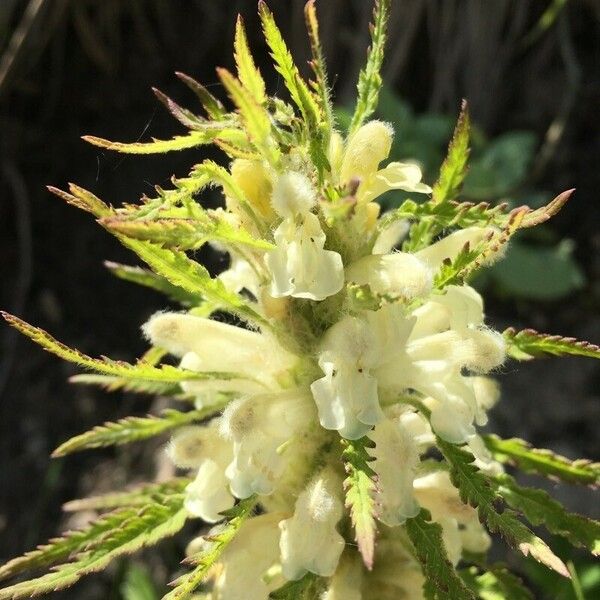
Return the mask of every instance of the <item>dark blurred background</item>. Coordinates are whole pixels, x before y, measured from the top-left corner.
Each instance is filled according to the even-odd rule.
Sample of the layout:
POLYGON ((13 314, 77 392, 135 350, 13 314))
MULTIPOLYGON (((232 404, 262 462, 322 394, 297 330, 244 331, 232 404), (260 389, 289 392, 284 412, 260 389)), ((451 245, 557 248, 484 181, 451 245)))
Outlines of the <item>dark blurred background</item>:
MULTIPOLYGON (((255 0, 0 0, 0 307, 52 332, 61 340, 88 353, 132 360, 144 350, 138 327, 152 312, 168 305, 160 296, 111 278, 102 260, 135 261, 89 217, 48 194, 44 186, 77 182, 112 204, 134 201, 157 184, 167 186, 172 173, 183 175, 204 156, 202 150, 155 157, 133 157, 108 154, 85 144, 79 137, 87 133, 121 141, 168 137, 181 131, 149 90, 154 85, 192 109, 195 100, 174 75, 175 70, 191 74, 223 98, 213 67, 233 67, 231 46, 236 12, 244 15, 254 51, 273 93, 283 87, 268 62, 257 19, 255 0)), ((462 97, 468 98, 475 124, 473 166, 464 193, 468 199, 540 204, 567 188, 577 187, 576 195, 552 224, 520 240, 506 264, 478 282, 486 290, 490 322, 500 328, 513 324, 600 342, 600 129, 600 2, 596 0, 401 0, 393 6, 384 76, 387 85, 380 116, 394 122, 398 132, 393 158, 418 157, 431 181, 441 160, 462 97)), ((111 395, 65 382, 75 370, 0 325, 0 561, 18 554, 75 523, 61 516, 60 507, 65 500, 152 477, 154 445, 127 451, 90 452, 51 462, 48 455, 62 441, 105 420, 149 411, 151 400, 119 393, 111 395)), ((570 456, 600 459, 600 367, 589 359, 556 359, 504 367, 502 404, 493 413, 492 428, 502 436, 520 436, 570 456)), ((351 107, 357 74, 365 58, 371 2, 363 0, 322 0, 318 3, 323 41, 343 122, 344 108, 351 107)), ((300 0, 271 0, 270 4, 300 66, 304 69, 308 52, 300 0)), ((125 595, 118 582, 145 576, 122 565, 108 577, 96 577, 60 597, 69 598, 153 598, 125 595)), ((599 514, 589 493, 554 485, 554 492, 573 509, 599 514)), ((150 554, 154 580, 163 584, 168 571, 150 554)), ((168 568, 175 568, 179 548, 167 550, 168 568)))

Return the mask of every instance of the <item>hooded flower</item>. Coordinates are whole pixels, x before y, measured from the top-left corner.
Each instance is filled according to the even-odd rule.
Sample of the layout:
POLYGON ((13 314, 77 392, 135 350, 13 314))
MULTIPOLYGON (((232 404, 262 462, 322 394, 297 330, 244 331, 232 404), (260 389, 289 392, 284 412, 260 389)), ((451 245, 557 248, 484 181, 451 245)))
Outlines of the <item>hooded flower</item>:
POLYGON ((393 128, 389 124, 378 121, 370 121, 355 132, 348 142, 341 166, 340 178, 342 182, 348 182, 355 178, 360 181, 358 196, 359 203, 365 204, 374 200, 387 191, 399 189, 411 192, 422 193, 431 193, 431 188, 421 182, 422 174, 420 168, 415 164, 395 162, 389 163, 385 168, 378 170, 379 164, 388 157, 393 137, 393 128))
POLYGON ((295 363, 295 357, 279 346, 275 340, 266 334, 247 330, 239 327, 192 315, 177 313, 157 313, 143 327, 144 332, 151 343, 167 350, 176 356, 182 357, 182 367, 192 371, 217 373, 221 372, 239 374, 239 378, 229 378, 200 381, 188 381, 181 386, 190 393, 202 393, 208 390, 251 392, 265 391, 266 388, 278 388, 278 376, 292 368, 295 363))
POLYGON ((377 475, 377 490, 375 496, 375 500, 378 506, 378 518, 385 524, 392 527, 402 524, 408 518, 416 516, 419 511, 419 507, 413 496, 413 482, 419 461, 418 449, 415 442, 400 420, 387 419, 376 425, 370 437, 375 444, 375 448, 370 453, 375 459, 371 466, 377 475))
POLYGON ((278 560, 278 548, 277 544, 279 535, 277 524, 279 516, 275 513, 271 513, 252 518, 244 523, 236 537, 226 549, 221 558, 214 584, 211 600, 268 600, 270 591, 275 587, 267 581, 265 576, 270 567, 278 560))
POLYGON ((280 176, 275 184, 272 197, 273 208, 283 220, 274 233, 276 248, 267 255, 266 262, 272 275, 271 294, 274 297, 290 296, 315 300, 321 300, 340 291, 344 282, 343 268, 341 256, 336 252, 324 249, 326 237, 321 227, 318 217, 311 211, 316 203, 316 194, 309 179, 298 172, 290 172, 280 176))
POLYGON ((273 492, 277 480, 287 465, 286 452, 280 448, 293 436, 313 420, 313 411, 307 391, 294 390, 287 392, 250 396, 232 402, 225 411, 221 420, 220 430, 225 437, 233 442, 233 460, 227 467, 226 474, 230 481, 233 494, 239 498, 245 498, 255 493, 262 494, 269 494, 273 492))
POLYGON ((307 571, 325 577, 330 577, 335 571, 345 544, 344 539, 338 532, 336 527, 343 514, 343 504, 341 499, 342 487, 340 478, 328 469, 316 476, 297 499, 293 516, 280 522, 281 535, 280 544, 282 568, 284 576, 289 580, 299 580, 307 571))
POLYGON ((372 426, 384 417, 379 405, 377 380, 370 371, 378 365, 379 355, 376 338, 367 321, 356 317, 346 317, 334 325, 325 335, 320 349, 319 364, 325 375, 311 384, 311 390, 317 406, 321 425, 326 429, 338 430, 343 437, 350 439, 357 439, 363 436, 372 426))
POLYGON ((167 450, 168 454, 177 466, 183 468, 198 468, 195 480, 186 487, 185 507, 189 513, 211 523, 217 522, 223 518, 220 513, 231 508, 234 504, 234 499, 229 490, 228 480, 225 476, 225 467, 231 459, 231 445, 219 437, 216 427, 205 427, 195 426, 179 430, 173 437, 167 450))

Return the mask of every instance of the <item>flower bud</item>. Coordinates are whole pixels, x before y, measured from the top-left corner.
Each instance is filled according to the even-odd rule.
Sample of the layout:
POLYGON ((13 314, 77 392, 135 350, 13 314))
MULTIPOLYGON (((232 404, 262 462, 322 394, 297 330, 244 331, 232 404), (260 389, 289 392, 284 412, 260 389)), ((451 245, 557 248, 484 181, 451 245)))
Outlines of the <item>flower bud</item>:
POLYGON ((390 124, 375 120, 369 122, 356 131, 349 139, 342 163, 341 172, 341 182, 347 182, 354 178, 359 178, 364 181, 372 174, 375 173, 380 163, 389 156, 393 137, 393 129, 390 124))
POLYGON ((246 198, 253 208, 264 218, 270 221, 275 217, 271 204, 272 184, 268 173, 262 162, 256 160, 240 159, 235 159, 231 165, 231 174, 234 180, 242 190, 246 198))
POLYGON ((343 537, 337 531, 336 526, 343 513, 343 506, 340 496, 342 489, 342 483, 338 476, 328 469, 318 474, 297 499, 293 516, 280 522, 279 526, 281 530, 280 546, 283 575, 289 580, 298 580, 308 571, 320 576, 329 577, 334 573, 345 544, 343 537))

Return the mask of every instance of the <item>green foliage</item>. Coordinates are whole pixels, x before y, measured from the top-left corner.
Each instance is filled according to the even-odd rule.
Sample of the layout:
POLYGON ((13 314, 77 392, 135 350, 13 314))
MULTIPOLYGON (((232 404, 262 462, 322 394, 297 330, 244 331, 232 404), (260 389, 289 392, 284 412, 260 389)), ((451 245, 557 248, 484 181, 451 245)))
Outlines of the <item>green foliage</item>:
POLYGON ((209 241, 219 241, 233 246, 237 244, 259 249, 267 250, 273 247, 271 243, 253 237, 241 227, 235 228, 223 219, 215 215, 204 213, 198 218, 169 218, 133 220, 126 218, 109 217, 101 221, 102 225, 113 232, 135 239, 149 241, 170 249, 187 250, 197 249, 209 241))
POLYGON ((181 72, 175 72, 176 76, 197 96, 209 117, 216 120, 220 120, 225 116, 226 112, 221 102, 214 96, 201 84, 191 77, 181 72))
POLYGON ((218 69, 217 72, 230 97, 239 110, 242 119, 245 125, 250 140, 255 147, 260 150, 271 163, 276 163, 280 154, 274 145, 271 136, 271 122, 267 110, 260 104, 252 93, 248 90, 230 73, 225 69, 218 69))
POLYGON ((507 352, 510 356, 518 360, 528 360, 546 355, 560 356, 573 355, 595 358, 600 358, 600 347, 585 341, 580 341, 570 337, 540 333, 532 329, 518 330, 509 328, 502 333, 508 344, 507 352))
POLYGON ((238 15, 236 26, 234 46, 234 54, 238 73, 238 77, 243 86, 251 93, 257 103, 262 104, 266 101, 265 86, 264 80, 255 64, 249 48, 246 34, 241 16, 238 15))
POLYGON ((140 484, 127 491, 119 491, 70 501, 63 505, 63 510, 69 512, 86 511, 93 510, 103 512, 112 509, 126 507, 126 508, 141 507, 154 502, 162 502, 166 498, 183 493, 185 488, 192 480, 180 477, 158 483, 148 483, 140 484))
POLYGON ((448 149, 447 156, 441 167, 439 177, 433 187, 431 202, 435 205, 445 203, 451 200, 455 200, 458 195, 466 174, 467 162, 469 155, 470 123, 470 119, 466 101, 463 102, 454 133, 448 149))
POLYGON ((568 483, 596 486, 600 483, 600 465, 584 459, 572 461, 549 450, 532 448, 529 443, 516 438, 504 440, 494 435, 487 435, 483 438, 486 445, 493 455, 495 460, 516 466, 519 470, 529 473, 537 474, 564 481, 568 483))
POLYGON ((200 305, 204 301, 200 295, 190 293, 183 289, 170 283, 166 278, 162 277, 147 269, 135 266, 130 266, 108 261, 104 264, 110 271, 114 275, 119 278, 157 291, 165 295, 170 299, 183 305, 188 307, 200 305))
POLYGON ((288 582, 278 589, 269 594, 269 599, 276 600, 313 600, 320 597, 324 587, 323 579, 311 573, 308 573, 300 579, 296 581, 292 581, 288 582))
POLYGON ((151 142, 144 142, 126 143, 112 142, 108 140, 91 135, 83 136, 84 140, 94 145, 107 150, 130 154, 160 154, 174 151, 178 151, 192 148, 209 143, 215 138, 221 129, 214 129, 210 134, 205 131, 191 131, 187 134, 182 136, 177 136, 170 140, 159 140, 155 139, 151 142))
POLYGON ((232 509, 226 513, 227 520, 225 524, 205 538, 209 546, 198 554, 189 557, 185 562, 196 566, 192 571, 180 577, 173 582, 174 589, 162 598, 165 600, 186 600, 203 581, 211 568, 217 561, 230 542, 234 539, 246 519, 251 516, 257 502, 256 497, 252 496, 241 501, 232 509))
POLYGON ((0 600, 14 600, 66 588, 72 585, 85 575, 102 570, 116 558, 133 553, 145 547, 154 545, 161 540, 178 532, 186 522, 188 515, 183 507, 183 495, 172 495, 160 503, 152 503, 139 508, 124 508, 104 516, 87 529, 56 541, 27 556, 12 562, 10 570, 6 569, 11 563, 5 566, 2 575, 7 576, 22 570, 53 563, 73 556, 72 561, 61 564, 49 573, 38 578, 18 583, 0 590, 0 600))
POLYGON ((458 488, 462 500, 477 509, 481 521, 486 524, 491 532, 500 533, 508 544, 526 556, 528 555, 564 576, 569 577, 568 571, 565 565, 551 550, 547 545, 521 522, 514 511, 507 509, 503 509, 501 497, 496 493, 489 479, 472 464, 473 456, 464 450, 438 438, 437 444, 449 465, 452 482, 458 488))
POLYGON ((522 513, 533 526, 543 525, 550 533, 567 538, 572 545, 585 548, 595 555, 600 554, 600 522, 569 512, 557 501, 550 497, 548 493, 540 489, 528 488, 518 485, 511 476, 505 474, 496 477, 496 490, 510 507, 522 513))
POLYGON ((354 133, 376 110, 382 85, 382 81, 380 72, 384 56, 384 49, 386 41, 386 32, 391 4, 391 0, 376 0, 371 31, 371 45, 369 49, 366 64, 360 73, 357 87, 358 93, 357 103, 350 123, 349 134, 354 133))
POLYGON ((263 32, 277 71, 282 77, 285 85, 288 90, 293 101, 303 114, 306 119, 307 116, 306 98, 311 96, 310 91, 300 76, 291 54, 279 29, 276 24, 272 14, 263 0, 259 0, 259 13, 263 29, 263 32))
POLYGON ((315 0, 308 0, 305 6, 305 18, 311 47, 312 57, 311 66, 315 76, 315 81, 311 83, 319 101, 320 105, 320 112, 323 116, 324 121, 323 125, 326 137, 325 142, 327 142, 334 122, 330 88, 328 78, 326 65, 322 50, 319 33, 319 27, 315 5, 315 0))
POLYGON ((373 495, 376 488, 375 482, 373 478, 375 474, 369 463, 373 460, 368 452, 368 448, 373 447, 373 442, 369 439, 364 437, 358 440, 342 440, 343 449, 342 457, 347 475, 344 484, 346 499, 346 506, 350 509, 350 513, 355 532, 355 538, 364 563, 368 568, 372 568, 375 548, 376 527, 375 518, 376 508, 373 495))
POLYGON ((43 330, 28 324, 17 317, 0 311, 0 313, 9 324, 41 346, 46 350, 67 361, 97 372, 129 380, 164 383, 177 383, 182 381, 212 379, 228 379, 235 378, 235 374, 199 372, 185 370, 167 365, 156 367, 141 361, 134 365, 121 361, 115 361, 107 358, 95 359, 65 345, 55 339, 43 330))
POLYGON ((482 572, 476 567, 471 567, 460 571, 460 575, 467 586, 482 600, 534 600, 530 591, 524 587, 522 581, 501 565, 496 566, 494 565, 482 572))
POLYGON ((74 184, 69 184, 70 194, 52 186, 48 186, 48 190, 64 200, 69 204, 92 214, 97 217, 103 217, 112 213, 112 209, 92 193, 74 184))
POLYGON ((73 438, 62 444, 52 453, 52 457, 59 457, 75 452, 95 448, 121 445, 150 438, 187 424, 199 421, 217 413, 223 408, 225 402, 201 409, 185 412, 170 409, 164 410, 160 416, 136 417, 129 417, 121 419, 117 422, 107 422, 73 438))
POLYGON ((185 253, 175 250, 170 250, 149 242, 127 239, 123 239, 122 243, 132 250, 151 267, 154 272, 164 278, 172 284, 195 296, 201 296, 213 303, 215 310, 218 307, 229 311, 254 324, 266 324, 265 320, 244 300, 238 295, 227 290, 221 280, 212 278, 204 266, 190 259, 185 253))
POLYGON ((425 578, 423 590, 426 600, 445 600, 449 598, 456 600, 476 600, 474 596, 465 585, 448 559, 442 538, 442 528, 438 523, 432 522, 427 511, 423 510, 419 515, 406 521, 405 528, 413 545, 415 554, 422 568, 425 578))

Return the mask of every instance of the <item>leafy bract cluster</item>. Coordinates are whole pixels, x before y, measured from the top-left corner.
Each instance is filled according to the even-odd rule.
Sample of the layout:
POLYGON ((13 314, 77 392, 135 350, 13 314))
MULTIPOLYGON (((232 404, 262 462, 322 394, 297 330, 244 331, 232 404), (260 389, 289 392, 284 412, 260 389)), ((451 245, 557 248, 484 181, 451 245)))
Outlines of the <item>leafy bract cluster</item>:
POLYGON ((390 0, 376 2, 367 63, 359 78, 357 104, 347 133, 335 125, 314 0, 304 8, 312 53, 312 80, 304 81, 268 8, 260 1, 259 14, 274 64, 287 89, 287 99, 269 96, 249 49, 243 23, 238 19, 234 47, 237 74, 218 68, 218 75, 232 103, 230 110, 191 77, 177 74, 201 101, 205 115, 197 115, 156 90, 157 97, 188 132, 172 139, 129 144, 85 137, 100 148, 135 154, 163 153, 216 144, 228 158, 227 167, 207 159, 194 165, 189 175, 137 203, 114 208, 78 186, 52 192, 91 215, 148 266, 106 265, 116 277, 160 291, 183 308, 154 315, 142 328, 151 348, 136 364, 86 356, 12 315, 3 314, 8 323, 52 353, 89 371, 72 379, 76 382, 170 397, 180 408, 101 425, 60 445, 54 456, 171 434, 166 452, 186 477, 68 503, 67 510, 96 510, 96 520, 0 567, 0 578, 54 565, 49 573, 1 589, 0 599, 22 598, 64 588, 116 559, 177 533, 188 519, 201 519, 213 528, 190 543, 185 568, 164 598, 182 600, 196 594, 211 600, 447 598, 532 597, 519 580, 500 565, 487 565, 488 532, 500 534, 511 547, 567 577, 567 567, 529 526, 540 526, 597 555, 600 524, 570 512, 543 491, 520 486, 503 465, 576 484, 596 486, 600 471, 595 463, 569 460, 523 442, 478 434, 500 392, 490 376, 508 357, 525 361, 543 354, 600 357, 597 347, 574 339, 509 328, 502 335, 485 325, 482 298, 467 282, 478 271, 499 260, 514 234, 550 219, 568 200, 568 191, 538 210, 463 202, 459 196, 469 157, 469 113, 465 102, 438 178, 429 188, 415 163, 386 162, 394 134, 389 124, 369 119, 377 105, 390 0), (230 266, 215 278, 188 253, 208 243, 230 256, 230 266), (410 200, 382 215, 377 200, 386 192, 399 189, 427 200, 410 200), (204 209, 198 198, 207 187, 219 187, 225 203, 218 209, 204 209), (165 362, 169 354, 179 359, 178 367, 165 362))

